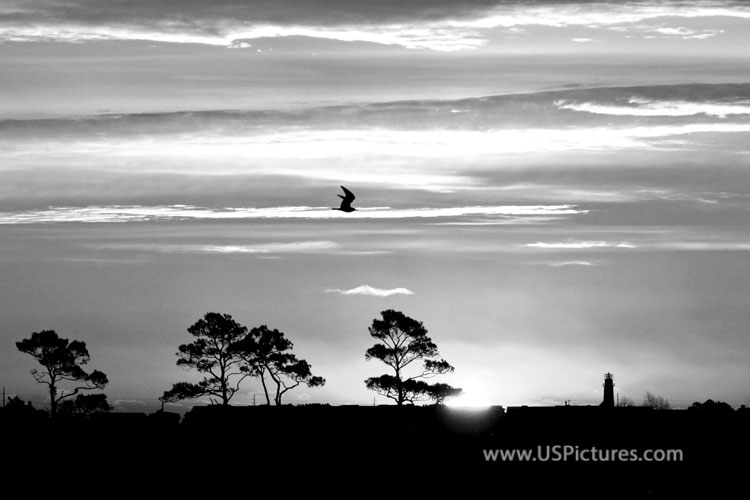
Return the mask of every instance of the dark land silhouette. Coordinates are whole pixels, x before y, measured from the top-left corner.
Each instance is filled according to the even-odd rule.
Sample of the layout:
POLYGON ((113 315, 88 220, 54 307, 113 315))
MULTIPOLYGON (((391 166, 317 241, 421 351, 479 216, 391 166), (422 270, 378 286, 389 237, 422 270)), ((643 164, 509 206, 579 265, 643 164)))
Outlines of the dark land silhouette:
POLYGON ((35 379, 49 388, 51 411, 37 409, 15 396, 0 408, 0 425, 7 477, 27 481, 65 482, 72 477, 85 477, 89 484, 113 485, 136 478, 174 487, 192 487, 222 478, 225 493, 242 491, 243 481, 306 477, 338 486, 344 477, 377 487, 483 487, 499 496, 601 498, 666 498, 733 493, 744 481, 735 471, 748 467, 750 444, 750 408, 733 409, 730 405, 709 399, 683 410, 670 409, 668 399, 647 392, 640 407, 628 399, 614 399, 614 374, 605 373, 601 404, 588 406, 500 407, 465 409, 443 406, 442 401, 461 392, 445 383, 427 383, 424 379, 452 373, 454 368, 443 359, 423 324, 395 310, 385 310, 368 331, 377 342, 365 352, 366 359, 382 362, 394 372, 364 380, 366 387, 392 399, 395 404, 377 406, 283 405, 282 394, 302 384, 312 388, 325 384, 324 378, 312 375, 310 364, 292 354, 293 343, 281 332, 263 325, 248 330, 226 314, 208 313, 187 329, 195 341, 178 347, 178 365, 196 370, 206 377, 197 384, 178 382, 160 398, 163 403, 207 397, 213 404, 195 406, 183 416, 162 410, 151 414, 113 412, 103 393, 77 394, 82 390, 103 389, 108 381, 103 373, 81 368, 90 360, 84 343, 60 338, 53 330, 36 333, 16 344, 20 352, 30 354, 45 369, 31 371, 35 379), (256 377, 264 383, 265 406, 231 406, 230 401, 246 377, 256 377), (62 394, 59 382, 75 383, 80 389, 62 394), (414 405, 421 400, 439 404, 414 405))
MULTIPOLYGON (((560 406, 548 407, 494 407, 478 410, 459 409, 439 405, 338 406, 320 405, 286 406, 195 406, 181 419, 177 413, 157 412, 152 414, 104 413, 53 420, 44 412, 25 406, 0 410, 0 423, 4 433, 3 454, 14 459, 11 468, 17 474, 31 474, 44 454, 59 453, 65 459, 57 462, 58 472, 73 471, 85 463, 89 476, 103 478, 126 474, 186 475, 209 457, 222 457, 222 474, 272 474, 296 468, 305 473, 334 480, 342 474, 375 474, 375 479, 389 471, 408 471, 408 475, 445 474, 446 485, 456 481, 497 486, 505 491, 533 486, 533 491, 580 490, 584 493, 604 484, 613 490, 599 498, 665 498, 704 490, 716 492, 743 484, 741 477, 731 472, 747 466, 747 451, 750 444, 750 409, 712 410, 704 403, 702 410, 657 410, 646 407, 560 406), (555 448, 585 450, 682 450, 682 461, 634 462, 552 460, 555 448), (487 460, 487 453, 501 449, 538 450, 549 459, 532 462, 487 460), (535 478, 542 483, 534 484, 522 478, 535 478)), ((392 481, 407 480, 397 474, 392 481)))

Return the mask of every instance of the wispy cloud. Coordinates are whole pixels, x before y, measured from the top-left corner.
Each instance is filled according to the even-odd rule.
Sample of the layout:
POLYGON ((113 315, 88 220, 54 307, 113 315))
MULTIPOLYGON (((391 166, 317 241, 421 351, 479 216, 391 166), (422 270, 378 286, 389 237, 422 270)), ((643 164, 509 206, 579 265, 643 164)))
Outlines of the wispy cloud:
POLYGON ((651 247, 655 249, 681 251, 750 251, 750 241, 675 241, 671 242, 654 243, 651 247))
POLYGON ((632 24, 621 26, 613 26, 606 29, 618 32, 631 33, 625 37, 632 38, 634 33, 642 35, 645 39, 666 38, 678 38, 688 40, 704 40, 721 34, 726 31, 722 29, 693 29, 681 26, 651 25, 647 24, 632 24))
MULTIPOLYGON (((447 161, 493 155, 537 154, 542 153, 674 148, 674 139, 693 142, 692 134, 729 134, 750 132, 750 122, 734 122, 639 126, 606 126, 567 128, 519 128, 488 130, 431 129, 427 130, 370 129, 354 130, 314 130, 257 135, 238 135, 234 133, 218 136, 210 131, 161 137, 157 140, 122 138, 108 141, 74 140, 35 140, 32 148, 28 141, 5 142, 1 156, 9 163, 39 162, 41 158, 65 159, 87 168, 101 168, 101 157, 108 157, 114 162, 138 162, 142 171, 225 174, 247 173, 251 165, 253 174, 298 176, 319 179, 415 186, 423 189, 450 190, 452 186, 477 185, 468 173, 449 169, 447 161), (366 158, 376 160, 371 169, 352 169, 342 159, 366 158), (430 160, 439 164, 427 166, 412 160, 430 160), (409 169, 404 169, 404 161, 411 161, 409 169)), ((610 109, 599 111, 618 112, 622 110, 610 109)))
POLYGON ((107 258, 85 257, 55 257, 46 259, 44 261, 55 262, 63 262, 71 264, 81 264, 85 265, 90 264, 103 265, 118 264, 142 264, 148 260, 144 258, 107 258))
POLYGON ((73 42, 127 40, 147 40, 155 42, 222 46, 235 49, 250 48, 252 44, 248 42, 259 38, 300 37, 318 38, 346 42, 366 42, 383 45, 394 45, 409 49, 425 49, 442 52, 453 52, 481 47, 488 41, 476 31, 456 28, 422 27, 407 28, 397 25, 392 25, 332 28, 276 26, 259 26, 252 28, 243 28, 226 22, 221 34, 183 30, 168 30, 166 26, 156 26, 151 29, 133 26, 127 28, 71 25, 63 27, 47 26, 25 27, 19 25, 0 28, 0 40, 15 42, 73 42))
POLYGON ((452 222, 440 222, 430 223, 434 226, 494 226, 517 225, 527 225, 546 224, 551 222, 558 221, 564 217, 560 216, 545 216, 523 217, 505 217, 486 220, 472 220, 452 222))
POLYGON ((383 289, 377 288, 367 285, 362 285, 349 290, 337 289, 329 289, 325 292, 332 293, 336 293, 348 296, 352 295, 386 297, 394 295, 412 295, 415 293, 409 289, 403 288, 383 289))
POLYGON ((588 249, 609 248, 632 249, 637 247, 631 243, 627 242, 588 241, 571 241, 567 242, 539 242, 526 244, 525 246, 531 248, 554 250, 573 250, 588 249))
POLYGON ((592 102, 572 102, 564 100, 554 102, 558 109, 562 109, 597 114, 619 116, 639 116, 648 117, 671 116, 675 117, 682 116, 689 116, 702 114, 722 118, 732 115, 745 115, 750 114, 750 101, 737 101, 729 103, 715 102, 662 101, 656 101, 633 97, 628 100, 628 105, 603 104, 592 102))
MULTIPOLYGON (((750 241, 745 239, 731 240, 669 240, 646 238, 636 244, 629 242, 589 241, 553 242, 548 243, 540 242, 523 245, 524 247, 545 250, 585 250, 618 249, 636 250, 644 252, 676 251, 693 252, 700 252, 709 251, 720 252, 724 251, 729 252, 734 251, 739 252, 750 251, 750 241)), ((532 264, 546 265, 553 267, 572 265, 590 266, 603 264, 601 260, 576 260, 561 261, 537 261, 532 264)))
MULTIPOLYGON (((250 40, 263 37, 303 36, 401 46, 405 48, 444 51, 475 49, 489 41, 488 30, 499 29, 519 30, 529 26, 560 28, 572 26, 597 28, 635 24, 658 18, 684 19, 715 16, 745 19, 750 18, 750 9, 741 3, 729 1, 709 2, 610 3, 606 2, 509 2, 492 0, 404 2, 349 2, 344 9, 339 1, 306 2, 289 0, 284 2, 246 1, 239 5, 236 1, 223 0, 207 3, 187 0, 180 3, 178 12, 173 2, 149 1, 114 2, 104 6, 96 0, 16 0, 0 13, 0 40, 24 41, 145 40, 176 43, 194 43, 229 46, 236 40, 250 40)), ((668 31, 661 35, 701 38, 702 33, 688 33, 667 25, 664 30, 679 30, 673 35, 668 31)))
POLYGON ((569 260, 565 261, 540 261, 530 263, 536 265, 542 265, 555 268, 560 267, 593 267, 602 265, 604 261, 598 260, 569 260))
POLYGON ((99 250, 118 250, 139 251, 174 254, 218 254, 222 255, 243 254, 259 254, 265 256, 269 254, 313 253, 339 253, 343 248, 338 242, 322 240, 323 241, 309 241, 277 242, 241 245, 214 245, 159 243, 118 243, 91 245, 89 247, 99 250))
POLYGON ((558 216, 580 214, 588 212, 573 205, 533 205, 481 206, 434 208, 393 209, 386 207, 361 208, 356 212, 346 214, 324 207, 225 208, 219 209, 180 205, 168 206, 128 206, 54 207, 42 210, 33 210, 15 213, 0 213, 0 224, 24 224, 69 222, 84 223, 109 223, 148 222, 164 220, 225 220, 258 219, 392 219, 456 218, 467 216, 510 217, 558 216))
POLYGON ((300 241, 302 242, 280 243, 274 243, 250 245, 212 245, 192 247, 188 247, 204 253, 236 254, 297 253, 304 253, 324 251, 339 249, 341 245, 331 241, 300 241))

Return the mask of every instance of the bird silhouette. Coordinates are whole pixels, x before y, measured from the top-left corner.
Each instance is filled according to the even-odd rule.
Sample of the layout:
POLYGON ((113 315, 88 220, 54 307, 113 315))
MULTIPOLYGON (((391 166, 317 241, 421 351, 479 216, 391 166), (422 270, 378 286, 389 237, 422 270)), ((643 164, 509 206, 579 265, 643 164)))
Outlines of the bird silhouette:
POLYGON ((341 187, 345 194, 345 196, 337 195, 342 199, 341 204, 339 208, 333 208, 330 210, 337 210, 349 213, 357 210, 350 205, 356 199, 353 193, 343 186, 341 187))

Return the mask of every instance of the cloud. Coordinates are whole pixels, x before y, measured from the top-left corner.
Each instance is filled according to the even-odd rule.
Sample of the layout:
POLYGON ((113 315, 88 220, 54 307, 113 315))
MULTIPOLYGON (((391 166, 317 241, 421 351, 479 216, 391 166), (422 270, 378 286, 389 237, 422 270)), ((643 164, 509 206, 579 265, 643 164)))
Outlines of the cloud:
POLYGON ((457 184, 461 186, 471 185, 475 181, 464 172, 449 170, 447 159, 477 158, 483 156, 551 153, 573 151, 601 151, 647 149, 674 149, 676 139, 693 142, 692 134, 729 134, 750 132, 750 123, 725 122, 643 126, 603 126, 568 128, 515 128, 491 130, 463 130, 455 129, 411 130, 385 129, 313 130, 256 135, 214 135, 209 131, 165 136, 158 139, 122 138, 93 140, 82 138, 75 140, 52 139, 34 141, 32 148, 27 141, 7 142, 0 156, 8 162, 22 163, 50 157, 67 159, 80 165, 101 168, 101 158, 106 157, 116 164, 120 162, 139 163, 141 170, 149 168, 156 172, 231 174, 247 172, 250 166, 255 174, 300 176, 310 178, 413 186, 428 190, 449 191, 457 184), (341 158, 366 157, 381 160, 371 169, 353 169, 341 163, 341 158), (415 163, 411 169, 404 169, 404 161, 423 159, 437 161, 437 166, 415 163))
POLYGON ((512 225, 527 225, 546 224, 554 221, 558 221, 563 217, 555 216, 534 216, 533 218, 527 217, 505 217, 501 219, 485 220, 475 220, 452 222, 443 222, 431 223, 431 225, 438 226, 489 226, 512 225))
MULTIPOLYGON (((606 29, 618 32, 643 34, 644 38, 653 39, 658 38, 671 39, 678 38, 688 40, 694 39, 697 40, 704 40, 718 35, 726 31, 722 29, 702 29, 698 30, 680 26, 673 27, 662 25, 634 24, 636 25, 613 26, 606 29)), ((627 35, 631 39, 634 35, 627 35)))
POLYGON ((412 295, 415 293, 410 290, 405 288, 383 289, 372 287, 368 285, 364 285, 348 290, 336 289, 329 289, 325 291, 328 293, 337 293, 348 296, 351 295, 386 297, 394 295, 412 295))
MULTIPOLYGON (((698 252, 709 251, 734 251, 739 252, 750 251, 750 241, 744 240, 735 241, 707 240, 697 240, 651 241, 647 239, 636 244, 628 242, 584 241, 556 242, 549 243, 541 242, 522 245, 528 248, 532 248, 544 250, 580 250, 603 249, 632 249, 640 251, 694 251, 698 252)), ((533 262, 533 264, 547 265, 551 267, 557 267, 569 265, 581 265, 585 266, 602 264, 603 261, 575 260, 568 261, 543 261, 533 262)))
MULTIPOLYGON (((527 26, 543 26, 557 28, 576 26, 595 28, 637 23, 656 18, 692 18, 714 16, 750 19, 750 9, 741 3, 728 1, 705 3, 664 2, 654 3, 633 2, 617 3, 600 2, 471 0, 459 2, 437 0, 358 2, 342 0, 276 0, 272 2, 260 0, 219 0, 213 3, 194 0, 135 0, 127 2, 102 2, 98 0, 13 0, 0 11, 0 39, 13 41, 145 40, 176 43, 195 43, 230 46, 234 40, 251 40, 256 38, 300 35, 346 41, 364 41, 415 49, 450 51, 478 48, 487 42, 486 31, 498 28, 519 30, 527 26)), ((698 38, 705 34, 684 34, 680 30, 676 36, 698 38)))
POLYGON ((236 254, 297 253, 306 253, 333 250, 341 248, 340 244, 330 241, 300 241, 302 242, 280 243, 274 243, 250 245, 221 245, 193 246, 187 248, 194 249, 202 253, 236 254))
POLYGON ((628 100, 628 106, 587 102, 572 102, 564 100, 555 101, 555 105, 560 109, 604 115, 623 116, 656 117, 667 116, 676 117, 697 115, 701 114, 723 118, 732 115, 750 115, 750 101, 737 101, 729 103, 715 102, 662 101, 655 101, 633 97, 628 100))
MULTIPOLYGON (((41 210, 32 210, 14 213, 0 213, 0 224, 33 224, 74 222, 79 223, 121 223, 192 220, 294 219, 401 219, 456 218, 467 216, 504 217, 514 217, 557 216, 588 213, 574 205, 525 205, 395 209, 384 207, 361 208, 356 212, 346 214, 323 207, 226 208, 220 209, 181 205, 159 206, 137 206, 126 206, 53 207, 41 210)), ((242 253, 242 247, 227 247, 225 253, 242 253)))
POLYGON ((148 261, 143 258, 105 258, 83 257, 55 257, 45 259, 46 261, 53 262, 63 262, 71 264, 98 264, 102 265, 113 264, 142 264, 148 261))
POLYGON ((271 2, 259 0, 219 0, 209 4, 195 0, 170 1, 166 0, 136 0, 128 2, 101 2, 94 0, 16 0, 15 7, 6 8, 0 15, 0 39, 11 41, 46 41, 143 40, 174 43, 193 43, 223 46, 236 46, 235 41, 248 42, 256 38, 302 36, 344 41, 370 42, 385 45, 398 45, 405 48, 450 51, 475 48, 485 43, 484 38, 478 38, 476 30, 447 25, 447 20, 478 17, 496 2, 489 0, 469 0, 458 5, 444 0, 423 0, 408 2, 385 0, 376 3, 335 0, 278 0, 271 2))
POLYGON ((711 241, 676 241, 672 242, 655 243, 651 247, 655 249, 681 251, 750 251, 750 241, 737 241, 733 242, 711 241))
POLYGON ((530 263, 536 265, 544 265, 550 267, 592 267, 602 265, 603 261, 598 260, 594 261, 588 260, 571 260, 567 261, 542 261, 530 263))
POLYGON ((100 250, 127 250, 146 251, 173 254, 218 254, 222 255, 243 254, 281 254, 304 253, 339 253, 343 247, 335 241, 309 241, 279 242, 239 245, 216 245, 156 243, 123 243, 92 245, 88 247, 100 250))
POLYGON ((568 242, 540 242, 525 244, 524 247, 553 250, 575 250, 599 248, 611 248, 632 249, 637 247, 629 242, 619 242, 619 243, 603 241, 572 241, 568 242))
POLYGON ((642 87, 591 89, 496 96, 452 101, 413 101, 320 107, 296 110, 222 112, 218 111, 111 115, 52 120, 0 120, 0 165, 0 169, 35 167, 66 163, 82 170, 133 171, 159 174, 291 176, 356 184, 368 183, 443 192, 481 188, 486 184, 475 173, 473 160, 499 155, 541 154, 564 152, 687 148, 708 138, 697 134, 728 134, 750 132, 750 85, 670 85, 642 87), (653 117, 646 125, 642 117, 653 117))

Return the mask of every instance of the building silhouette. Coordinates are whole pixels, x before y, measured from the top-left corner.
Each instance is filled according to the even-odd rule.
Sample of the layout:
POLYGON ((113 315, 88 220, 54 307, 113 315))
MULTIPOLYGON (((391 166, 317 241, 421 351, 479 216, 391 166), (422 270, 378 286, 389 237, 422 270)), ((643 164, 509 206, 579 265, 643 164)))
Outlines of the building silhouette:
POLYGON ((613 374, 608 372, 604 376, 604 381, 603 385, 604 389, 603 394, 603 400, 600 406, 603 407, 608 407, 610 408, 615 406, 614 397, 614 387, 613 374))

